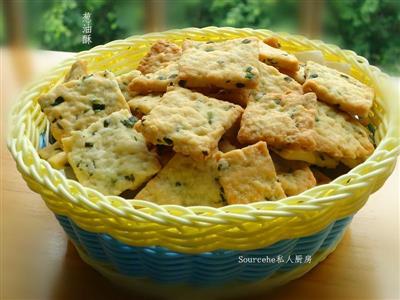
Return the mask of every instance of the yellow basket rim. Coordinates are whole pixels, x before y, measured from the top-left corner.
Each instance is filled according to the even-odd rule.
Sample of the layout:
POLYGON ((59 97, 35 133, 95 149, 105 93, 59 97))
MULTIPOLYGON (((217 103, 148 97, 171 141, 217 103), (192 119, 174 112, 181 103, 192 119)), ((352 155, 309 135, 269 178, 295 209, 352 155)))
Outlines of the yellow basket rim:
POLYGON ((89 231, 107 233, 128 244, 140 246, 159 245, 178 251, 194 253, 223 248, 228 249, 253 249, 271 244, 282 239, 299 237, 317 232, 336 220, 353 214, 365 204, 369 195, 380 187, 392 171, 400 151, 399 134, 399 116, 395 108, 399 99, 387 92, 386 83, 389 77, 378 68, 370 65, 366 59, 349 50, 343 50, 336 46, 317 40, 310 40, 302 36, 285 33, 277 33, 264 29, 220 27, 206 27, 204 28, 188 28, 133 36, 123 40, 117 40, 79 53, 59 64, 40 79, 27 86, 21 94, 11 113, 11 128, 8 140, 8 147, 17 163, 18 168, 31 188, 40 193, 48 206, 54 213, 68 216, 80 227, 89 231), (365 162, 329 183, 312 188, 299 195, 272 202, 260 202, 243 205, 233 205, 217 208, 203 206, 187 207, 172 205, 159 205, 148 201, 136 200, 127 200, 118 196, 105 196, 95 190, 85 187, 76 181, 68 179, 59 171, 52 168, 47 161, 40 158, 31 139, 35 139, 32 128, 40 122, 40 109, 34 101, 43 87, 60 79, 74 61, 79 58, 89 59, 100 57, 105 53, 114 53, 136 45, 148 45, 159 39, 182 40, 186 38, 200 39, 228 39, 243 36, 254 36, 261 37, 276 36, 284 46, 300 49, 317 49, 322 51, 326 57, 332 57, 350 64, 353 69, 363 74, 379 95, 379 100, 386 112, 381 120, 384 124, 381 140, 374 152, 365 162), (245 236, 254 233, 253 237, 245 236))

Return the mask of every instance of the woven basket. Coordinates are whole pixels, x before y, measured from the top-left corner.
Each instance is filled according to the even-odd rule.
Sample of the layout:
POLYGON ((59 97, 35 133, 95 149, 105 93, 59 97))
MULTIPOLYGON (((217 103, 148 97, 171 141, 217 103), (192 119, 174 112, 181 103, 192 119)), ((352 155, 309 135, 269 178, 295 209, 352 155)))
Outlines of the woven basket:
POLYGON ((281 284, 297 277, 309 270, 334 250, 351 218, 366 202, 370 194, 379 189, 393 170, 400 150, 399 141, 399 116, 396 108, 398 103, 388 84, 388 77, 377 68, 369 65, 366 59, 350 51, 299 36, 279 34, 264 30, 206 27, 202 29, 191 28, 131 37, 124 40, 119 40, 79 53, 61 63, 44 77, 27 87, 21 95, 12 112, 12 128, 8 141, 8 146, 24 179, 32 190, 40 194, 47 205, 54 213, 84 260, 106 275, 132 286, 139 281, 141 286, 157 281, 168 282, 167 288, 174 284, 216 285, 234 281, 248 286, 252 282, 263 279, 262 287, 281 284), (316 49, 322 51, 326 60, 350 64, 352 75, 375 89, 376 95, 370 120, 376 126, 375 137, 377 148, 367 161, 330 183, 312 188, 301 194, 278 201, 226 206, 219 208, 201 206, 185 207, 174 205, 161 205, 139 200, 128 200, 115 196, 106 196, 75 181, 66 178, 63 172, 56 170, 38 156, 37 150, 41 145, 41 137, 48 132, 49 125, 37 102, 39 95, 45 93, 62 79, 73 62, 78 58, 87 60, 90 71, 97 71, 107 69, 117 74, 122 74, 134 68, 156 40, 167 39, 180 44, 184 39, 220 41, 245 36, 265 37, 276 36, 285 51, 292 52, 316 49), (277 256, 282 255, 285 263, 239 264, 238 257, 277 256), (285 261, 293 255, 312 256, 312 261, 305 263, 285 261))

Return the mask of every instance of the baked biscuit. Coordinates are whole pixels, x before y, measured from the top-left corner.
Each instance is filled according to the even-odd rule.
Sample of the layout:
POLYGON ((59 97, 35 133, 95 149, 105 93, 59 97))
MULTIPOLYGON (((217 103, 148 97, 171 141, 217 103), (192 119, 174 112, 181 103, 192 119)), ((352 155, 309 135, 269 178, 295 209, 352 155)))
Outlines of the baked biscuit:
POLYGON ((335 168, 340 162, 352 168, 361 163, 373 152, 374 147, 369 138, 369 132, 359 121, 349 115, 321 102, 317 101, 317 110, 313 135, 316 145, 314 151, 308 151, 304 149, 293 147, 295 148, 274 149, 274 151, 282 157, 289 160, 301 160, 317 166, 329 168, 335 168))
POLYGON ((257 100, 267 94, 272 93, 282 94, 293 93, 303 94, 302 86, 297 82, 287 75, 281 73, 275 68, 262 63, 258 63, 258 69, 260 73, 260 78, 258 87, 254 90, 250 90, 250 94, 253 99, 257 100))
POLYGON ((148 142, 152 144, 160 144, 172 146, 176 152, 191 156, 196 159, 203 159, 209 156, 216 148, 219 140, 225 131, 233 125, 235 121, 239 118, 243 110, 240 106, 212 98, 207 97, 199 93, 193 92, 187 89, 176 87, 164 94, 159 105, 155 106, 148 115, 144 116, 135 126, 138 131, 142 132, 148 142))
POLYGON ((88 75, 87 66, 87 62, 83 60, 77 60, 71 67, 71 68, 64 78, 64 82, 67 82, 73 80, 77 80, 86 75, 88 75))
POLYGON ((117 76, 116 79, 120 89, 124 97, 127 102, 131 99, 136 95, 136 93, 129 91, 128 87, 130 83, 133 79, 138 77, 142 75, 141 74, 138 70, 133 70, 133 71, 117 76))
POLYGON ((217 43, 211 42, 205 43, 190 41, 185 41, 182 55, 178 62, 179 68, 179 85, 185 87, 208 87, 213 86, 224 89, 247 88, 254 88, 258 85, 259 75, 257 66, 259 50, 257 45, 259 40, 255 38, 241 38, 217 43))
POLYGON ((251 144, 262 140, 267 142, 269 146, 278 148, 291 147, 295 147, 303 149, 312 150, 315 148, 315 142, 313 136, 313 131, 316 114, 316 98, 314 93, 309 93, 302 95, 294 93, 284 95, 280 94, 268 94, 257 100, 255 99, 250 101, 243 114, 238 135, 238 140, 242 143, 251 144))
POLYGON ((107 71, 103 71, 82 77, 80 80, 74 80, 58 85, 47 93, 39 98, 39 104, 49 120, 51 124, 51 133, 58 142, 64 137, 69 136, 71 131, 76 130, 81 130, 87 128, 90 124, 111 113, 123 109, 130 109, 124 98, 112 73, 107 71))
POLYGON ((219 176, 219 181, 224 191, 226 199, 228 204, 245 204, 259 201, 270 200, 277 200, 285 197, 284 191, 278 181, 273 162, 269 154, 267 146, 265 142, 257 142, 259 143, 244 148, 231 151, 224 153, 219 152, 217 155, 219 176))
POLYGON ((291 196, 299 194, 308 189, 316 185, 316 180, 308 164, 300 161, 291 161, 285 160, 276 155, 271 154, 271 156, 274 164, 278 179, 284 191, 287 196, 291 196))
POLYGON ((337 159, 341 158, 356 159, 363 161, 373 152, 374 147, 369 138, 369 132, 359 121, 347 114, 339 111, 330 106, 318 101, 317 106, 317 111, 315 123, 315 129, 316 151, 326 154, 337 159))
POLYGON ((141 73, 145 74, 154 73, 159 70, 164 68, 172 62, 177 61, 180 57, 182 53, 182 49, 177 45, 171 42, 164 40, 160 40, 153 44, 149 52, 142 59, 139 63, 138 69, 141 73))
POLYGON ((324 153, 319 152, 315 151, 310 151, 304 150, 300 148, 287 148, 283 149, 271 149, 281 157, 287 160, 296 161, 301 161, 309 163, 309 164, 331 169, 336 167, 340 162, 336 159, 335 159, 324 153))
POLYGON ((273 36, 269 37, 268 37, 263 40, 263 44, 264 43, 274 48, 281 48, 281 46, 278 39, 275 37, 271 37, 273 36))
POLYGON ((128 103, 132 112, 137 113, 141 113, 139 114, 145 115, 149 114, 152 109, 161 102, 161 98, 163 96, 159 94, 149 94, 147 95, 138 95, 134 97, 132 97, 130 101, 128 103))
POLYGON ((38 150, 39 156, 43 159, 47 160, 51 165, 53 167, 57 169, 62 169, 68 163, 66 154, 63 150, 62 147, 58 141, 57 140, 54 144, 50 144, 43 148, 38 150))
POLYGON ((317 94, 318 99, 331 105, 335 105, 337 108, 354 115, 367 116, 373 103, 374 95, 373 89, 362 83, 349 75, 342 73, 338 71, 316 63, 311 61, 308 61, 305 68, 306 80, 302 87, 305 92, 311 91, 317 94))
POLYGON ((269 45, 259 40, 259 60, 262 62, 277 68, 281 70, 286 70, 290 72, 296 72, 298 69, 298 64, 299 64, 298 60, 295 56, 284 51, 280 49, 272 47, 269 45))
POLYGON ((226 206, 224 194, 218 181, 217 163, 213 157, 207 160, 197 161, 181 154, 175 154, 174 156, 158 174, 153 179, 149 181, 143 189, 136 195, 135 199, 148 200, 160 204, 171 204, 187 206, 192 206, 203 205, 217 207, 226 206))
MULTIPOLYGON (((305 64, 301 63, 299 63, 299 70, 295 72, 287 72, 286 74, 292 78, 297 82, 300 84, 302 84, 304 83, 306 78, 305 71, 305 64)), ((301 88, 302 90, 302 85, 301 88)))
POLYGON ((159 93, 167 91, 167 87, 172 85, 176 82, 178 74, 178 66, 176 62, 173 62, 165 67, 156 71, 156 72, 143 75, 137 77, 132 80, 128 87, 129 91, 135 93, 142 94, 155 93, 159 93))
POLYGON ((155 154, 151 153, 146 147, 146 143, 142 135, 132 128, 136 120, 127 109, 113 113, 97 121, 82 131, 73 131, 69 137, 63 139, 64 148, 68 155, 68 160, 79 182, 88 187, 96 189, 106 195, 117 195, 128 189, 133 190, 140 186, 160 170, 160 165, 155 154))

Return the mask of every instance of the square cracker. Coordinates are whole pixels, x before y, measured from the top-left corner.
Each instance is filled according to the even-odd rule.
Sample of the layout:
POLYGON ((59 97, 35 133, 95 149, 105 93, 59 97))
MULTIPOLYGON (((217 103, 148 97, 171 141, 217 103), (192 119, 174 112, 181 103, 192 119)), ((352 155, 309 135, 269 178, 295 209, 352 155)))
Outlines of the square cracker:
POLYGON ((185 41, 182 55, 178 62, 179 66, 179 77, 181 86, 192 87, 206 87, 213 86, 226 89, 245 88, 253 88, 257 86, 259 74, 257 69, 258 55, 259 54, 258 41, 256 38, 241 38, 222 42, 211 42, 205 43, 190 41, 185 41))
POLYGON ((260 75, 259 84, 257 88, 253 90, 250 90, 250 94, 253 99, 257 100, 269 93, 276 93, 281 94, 294 93, 303 94, 302 86, 290 77, 286 75, 279 72, 276 68, 272 67, 260 62, 258 64, 258 68, 260 75))
POLYGON ((178 73, 178 63, 174 62, 161 69, 160 69, 153 73, 149 73, 145 75, 141 75, 133 79, 129 85, 128 88, 131 93, 144 94, 160 92, 165 92, 169 86, 173 85, 177 81, 178 73))
POLYGON ((58 85, 47 93, 39 98, 39 104, 49 120, 51 124, 51 131, 54 137, 57 141, 61 141, 62 138, 70 135, 71 131, 76 130, 81 130, 87 128, 90 124, 111 113, 123 109, 130 109, 121 92, 113 74, 108 71, 102 71, 89 75, 85 76, 78 80, 74 80, 58 85))
POLYGON ((313 130, 315 121, 316 109, 316 97, 314 93, 309 93, 302 95, 294 93, 288 94, 268 94, 262 97, 258 100, 251 100, 245 110, 242 118, 238 135, 239 142, 251 144, 261 140, 267 142, 269 146, 278 148, 289 147, 299 147, 303 149, 312 150, 315 148, 315 142, 313 136, 313 130))
POLYGON ((136 119, 132 116, 128 110, 121 110, 97 121, 82 131, 73 131, 70 137, 64 138, 62 142, 68 155, 68 160, 78 180, 84 185, 95 189, 106 195, 117 195, 128 189, 133 190, 140 186, 160 170, 160 165, 156 155, 148 150, 143 136, 134 129, 133 126, 136 119))
POLYGON ((339 161, 351 168, 363 162, 373 152, 374 147, 369 138, 369 131, 357 120, 351 116, 332 107, 318 100, 317 105, 317 110, 313 135, 316 145, 314 151, 309 151, 295 147, 282 149, 274 149, 274 151, 282 157, 289 160, 301 160, 317 166, 329 168, 334 168, 338 165, 339 161))
POLYGON ((207 97, 199 93, 193 92, 187 89, 176 87, 164 94, 159 105, 155 106, 148 115, 143 117, 135 126, 138 131, 142 132, 148 142, 155 144, 162 144, 172 146, 175 151, 192 157, 196 159, 203 159, 209 156, 216 148, 219 140, 225 131, 233 125, 235 121, 239 118, 243 110, 240 106, 212 98, 207 97))
POLYGON ((300 161, 291 161, 285 160, 276 155, 271 153, 271 155, 276 171, 278 179, 284 191, 287 196, 291 196, 299 194, 308 189, 316 185, 316 180, 308 164, 300 161))
POLYGON ((308 61, 305 68, 306 80, 303 85, 303 88, 305 92, 311 91, 317 94, 318 99, 331 105, 335 105, 340 109, 349 113, 361 116, 367 116, 373 103, 374 95, 373 89, 362 83, 349 75, 311 61, 308 61))
POLYGON ((357 120, 351 116, 319 101, 317 103, 317 111, 314 132, 315 130, 316 151, 327 154, 336 159, 344 158, 361 160, 360 162, 364 161, 373 151, 374 147, 369 138, 369 131, 357 120))
POLYGON ((174 156, 156 176, 146 184, 146 186, 136 195, 135 199, 148 200, 160 204, 171 204, 187 206, 192 206, 203 205, 216 207, 220 207, 226 204, 224 196, 218 181, 217 164, 214 158, 200 161, 196 161, 189 157, 179 154, 175 154, 174 156))
POLYGON ((146 55, 146 56, 142 58, 137 69, 143 74, 154 73, 161 69, 165 68, 167 66, 172 62, 177 61, 180 57, 182 53, 182 49, 177 45, 171 42, 164 40, 159 40, 153 44, 150 50, 146 55))
POLYGON ((259 142, 259 143, 240 149, 235 150, 224 153, 219 152, 217 155, 219 175, 219 181, 223 188, 228 204, 243 204, 266 200, 277 200, 285 197, 285 194, 278 180, 272 160, 269 154, 267 146, 265 142, 259 142))
POLYGON ((259 58, 262 62, 277 68, 281 70, 285 70, 288 72, 296 72, 299 68, 299 64, 298 60, 295 56, 284 51, 280 49, 272 47, 269 45, 259 40, 259 45, 260 49, 259 58))

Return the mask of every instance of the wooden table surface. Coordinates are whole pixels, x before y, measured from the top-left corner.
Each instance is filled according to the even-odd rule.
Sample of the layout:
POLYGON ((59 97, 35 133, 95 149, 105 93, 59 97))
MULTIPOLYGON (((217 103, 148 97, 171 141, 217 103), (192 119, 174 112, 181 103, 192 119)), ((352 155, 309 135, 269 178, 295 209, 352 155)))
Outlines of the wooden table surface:
MULTIPOLYGON (((115 286, 82 262, 52 214, 38 195, 30 191, 17 170, 14 162, 5 145, 5 133, 7 129, 7 114, 20 89, 19 80, 25 77, 17 74, 9 50, 2 48, 1 53, 1 149, 1 274, 0 299, 149 299, 144 296, 129 294, 115 286)), ((335 252, 313 270, 301 278, 279 288, 268 295, 254 295, 245 299, 387 299, 399 299, 399 166, 382 188, 372 196, 366 205, 355 217, 343 240, 335 252)), ((30 55, 31 75, 36 76, 61 60, 71 55, 70 53, 42 51, 30 55)))

